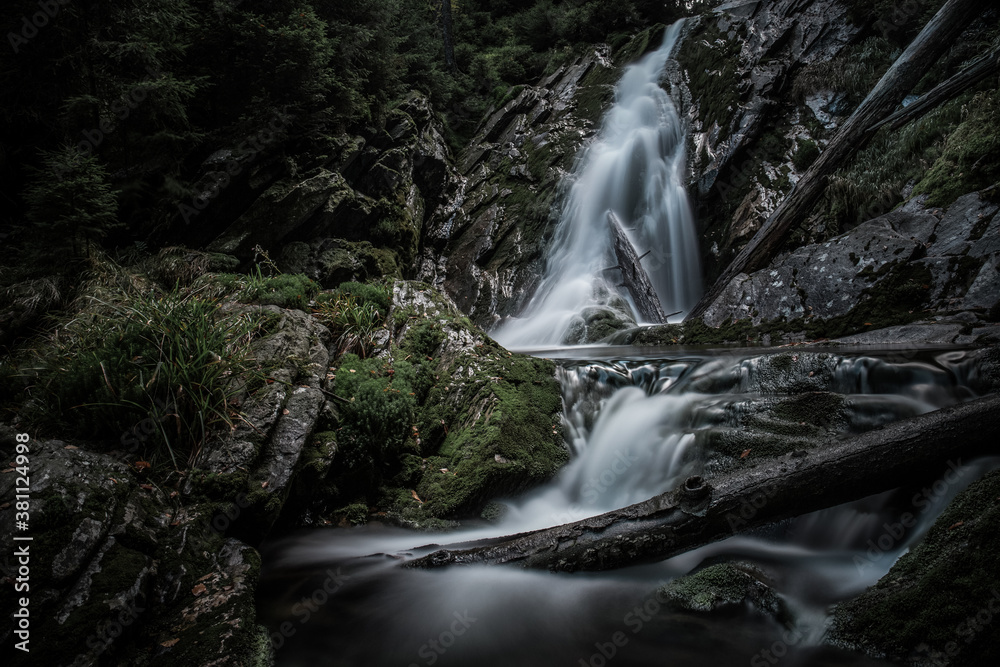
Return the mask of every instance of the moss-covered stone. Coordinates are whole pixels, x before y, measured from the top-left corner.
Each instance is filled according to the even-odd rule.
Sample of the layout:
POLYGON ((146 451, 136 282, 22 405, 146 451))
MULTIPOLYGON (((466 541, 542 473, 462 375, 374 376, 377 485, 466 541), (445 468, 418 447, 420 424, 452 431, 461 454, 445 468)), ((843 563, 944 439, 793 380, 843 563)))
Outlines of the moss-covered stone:
POLYGON ((659 590, 658 595, 670 601, 668 604, 678 609, 697 612, 711 612, 726 606, 752 604, 759 610, 777 616, 783 609, 777 596, 765 581, 767 577, 757 567, 747 564, 724 563, 707 567, 695 573, 670 582, 659 590))
POLYGON ((1000 533, 996 530, 1000 517, 1000 471, 993 471, 959 494, 937 520, 923 541, 902 557, 878 583, 856 598, 837 606, 830 637, 834 643, 909 664, 932 665, 995 665, 1000 659, 1000 642, 996 641, 1000 599, 997 556, 1000 551, 1000 533))
POLYGON ((390 316, 391 343, 369 360, 346 354, 335 372, 334 393, 345 402, 339 404, 338 452, 324 487, 331 495, 319 504, 329 511, 364 496, 369 505, 408 522, 425 522, 432 518, 476 516, 491 498, 518 492, 549 479, 567 459, 560 426, 561 396, 552 362, 509 353, 476 328, 441 294, 424 284, 396 282, 390 316))

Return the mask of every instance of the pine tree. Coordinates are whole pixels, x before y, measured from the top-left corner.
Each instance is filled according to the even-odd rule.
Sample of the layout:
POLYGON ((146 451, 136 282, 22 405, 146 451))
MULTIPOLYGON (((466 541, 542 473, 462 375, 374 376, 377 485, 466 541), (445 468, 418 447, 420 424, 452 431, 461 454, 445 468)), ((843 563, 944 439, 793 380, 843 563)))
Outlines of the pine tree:
MULTIPOLYGON (((117 196, 111 187, 106 169, 96 156, 83 153, 72 146, 65 146, 59 150, 42 153, 43 168, 36 173, 25 193, 28 220, 39 233, 38 239, 51 250, 69 250, 75 260, 87 254, 89 245, 105 237, 110 231, 119 226, 117 218, 117 196)), ((59 260, 58 253, 51 258, 59 260)))

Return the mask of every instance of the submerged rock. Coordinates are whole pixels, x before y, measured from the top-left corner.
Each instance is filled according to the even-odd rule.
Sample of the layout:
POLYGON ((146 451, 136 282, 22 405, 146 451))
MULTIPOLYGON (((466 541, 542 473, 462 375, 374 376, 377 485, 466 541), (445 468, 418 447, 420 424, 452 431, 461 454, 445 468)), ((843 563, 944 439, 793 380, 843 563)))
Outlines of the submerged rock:
POLYGON ((658 598, 668 600, 667 604, 676 609, 697 612, 712 612, 728 606, 751 604, 761 612, 777 617, 785 613, 784 606, 773 590, 766 574, 756 566, 746 563, 725 563, 710 566, 666 584, 657 591, 658 598))

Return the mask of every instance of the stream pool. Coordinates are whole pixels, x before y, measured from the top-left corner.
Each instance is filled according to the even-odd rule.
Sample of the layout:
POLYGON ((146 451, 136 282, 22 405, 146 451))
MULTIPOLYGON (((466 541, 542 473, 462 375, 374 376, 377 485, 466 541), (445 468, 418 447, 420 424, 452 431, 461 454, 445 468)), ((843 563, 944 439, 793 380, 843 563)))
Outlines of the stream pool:
POLYGON ((564 405, 564 431, 571 460, 549 484, 506 502, 501 520, 466 524, 457 532, 430 534, 371 524, 356 528, 319 528, 289 534, 266 545, 258 603, 260 619, 270 630, 279 666, 442 665, 469 666, 738 665, 888 665, 822 643, 830 607, 875 583, 922 535, 955 494, 1000 463, 1000 458, 952 462, 927 479, 914 479, 912 485, 724 539, 659 563, 604 573, 553 574, 510 567, 454 566, 433 572, 400 566, 447 543, 466 542, 570 522, 638 502, 671 489, 692 473, 710 477, 751 464, 766 465, 785 448, 805 447, 978 397, 983 386, 977 352, 958 350, 861 350, 797 348, 790 350, 688 351, 590 347, 533 351, 557 360, 564 405), (738 601, 703 611, 684 610, 659 588, 685 575, 719 563, 734 563, 775 592, 763 602, 738 601), (732 454, 749 442, 750 455, 732 454))

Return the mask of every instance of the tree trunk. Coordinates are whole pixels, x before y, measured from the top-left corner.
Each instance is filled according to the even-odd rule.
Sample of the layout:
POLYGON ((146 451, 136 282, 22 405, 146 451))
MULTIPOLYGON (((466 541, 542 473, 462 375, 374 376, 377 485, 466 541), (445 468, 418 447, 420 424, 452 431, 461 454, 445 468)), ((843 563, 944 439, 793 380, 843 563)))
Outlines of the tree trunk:
POLYGON ((865 144, 870 135, 868 130, 894 110, 947 49, 951 47, 967 26, 986 6, 981 0, 949 0, 890 68, 788 195, 692 310, 690 317, 700 317, 735 277, 742 273, 748 273, 765 267, 780 248, 788 231, 805 219, 825 189, 828 177, 865 144))
POLYGON ((953 98, 982 80, 1000 71, 1000 47, 976 60, 964 69, 919 98, 908 106, 900 109, 868 130, 873 132, 886 125, 892 130, 896 130, 913 120, 921 117, 939 105, 953 98))
POLYGON ((997 451, 997 430, 1000 395, 992 396, 906 420, 848 439, 832 441, 809 452, 796 452, 784 458, 704 482, 698 477, 689 478, 680 488, 628 507, 574 523, 473 544, 458 544, 407 563, 407 567, 432 568, 454 564, 509 564, 552 571, 605 570, 661 560, 751 529, 875 494, 942 472, 942 466, 959 467, 963 458, 997 451))
POLYGON ((640 317, 649 323, 662 324, 667 322, 667 317, 664 313, 657 295, 645 270, 641 265, 641 259, 628 237, 615 213, 609 210, 607 216, 608 223, 612 233, 614 250, 619 264, 614 268, 620 270, 623 278, 622 285, 627 288, 633 299, 640 317))
POLYGON ((452 5, 451 0, 442 0, 441 5, 441 16, 446 66, 449 71, 455 71, 455 66, 452 26, 452 5))

